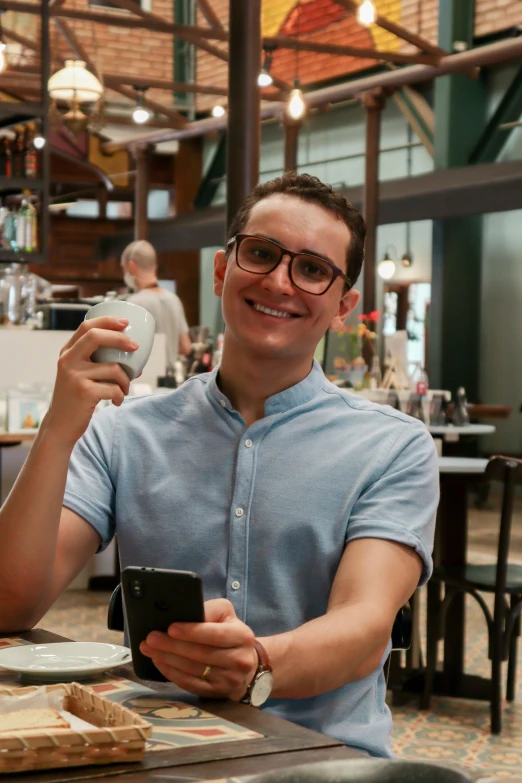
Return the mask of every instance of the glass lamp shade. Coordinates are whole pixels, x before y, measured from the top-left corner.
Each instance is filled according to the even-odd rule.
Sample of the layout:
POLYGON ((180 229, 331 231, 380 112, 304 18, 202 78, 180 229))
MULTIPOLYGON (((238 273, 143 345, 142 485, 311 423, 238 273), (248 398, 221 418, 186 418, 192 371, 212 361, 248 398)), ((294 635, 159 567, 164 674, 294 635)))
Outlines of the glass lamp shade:
POLYGON ((291 91, 287 107, 287 112, 292 119, 298 119, 302 118, 306 111, 306 105, 302 91, 299 87, 296 87, 291 91))
POLYGON ((379 275, 382 279, 387 280, 392 278, 396 270, 396 266, 394 261, 388 257, 385 256, 385 258, 379 262, 377 269, 379 275))
POLYGON ((48 91, 51 98, 56 101, 81 104, 98 102, 103 93, 103 87, 97 78, 87 69, 85 61, 75 60, 67 60, 64 68, 52 75, 48 82, 48 91))

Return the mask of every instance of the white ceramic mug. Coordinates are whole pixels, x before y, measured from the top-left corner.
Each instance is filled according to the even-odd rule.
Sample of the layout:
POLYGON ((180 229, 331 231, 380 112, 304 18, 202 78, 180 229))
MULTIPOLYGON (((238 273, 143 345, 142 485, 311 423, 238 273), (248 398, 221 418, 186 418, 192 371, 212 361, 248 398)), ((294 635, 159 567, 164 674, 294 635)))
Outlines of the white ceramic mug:
POLYGON ((153 316, 144 308, 133 303, 122 300, 111 300, 102 302, 92 307, 85 316, 85 320, 106 316, 128 319, 129 324, 122 332, 138 343, 139 348, 133 352, 126 352, 113 348, 102 347, 96 350, 90 359, 96 362, 118 362, 131 381, 139 375, 145 366, 150 355, 152 349, 156 325, 153 316))

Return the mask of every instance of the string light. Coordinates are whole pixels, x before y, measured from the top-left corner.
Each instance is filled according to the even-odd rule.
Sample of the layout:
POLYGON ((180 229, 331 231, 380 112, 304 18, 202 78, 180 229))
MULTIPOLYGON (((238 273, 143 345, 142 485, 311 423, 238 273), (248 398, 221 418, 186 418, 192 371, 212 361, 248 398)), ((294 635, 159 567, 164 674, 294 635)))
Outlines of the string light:
MULTIPOLYGON (((6 45, 3 39, 3 33, 1 19, 0 15, 0 74, 5 70, 7 66, 6 45)), ((4 11, 3 8, 0 12, 1 15, 4 11)))
POLYGON ((306 105, 303 93, 300 87, 299 81, 296 77, 294 84, 294 89, 290 92, 289 101, 287 107, 287 112, 291 118, 297 120, 302 118, 306 111, 306 105))
POLYGON ((147 88, 142 88, 137 87, 133 88, 138 92, 138 94, 135 107, 132 114, 132 118, 135 123, 140 125, 145 123, 151 118, 151 113, 145 108, 144 103, 144 93, 147 88))
POLYGON ((370 0, 363 0, 359 7, 358 12, 358 20, 361 24, 365 25, 369 25, 374 23, 376 18, 376 11, 374 3, 370 0))
POLYGON ((33 143, 34 147, 38 150, 42 149, 45 145, 45 138, 39 133, 33 138, 33 143))
POLYGON ((218 104, 212 108, 212 112, 211 112, 213 117, 218 118, 223 117, 225 114, 225 110, 223 106, 218 104))
POLYGON ((270 70, 272 62, 272 50, 265 46, 265 56, 261 71, 260 71, 257 82, 259 87, 268 87, 272 85, 273 79, 270 73, 270 70))

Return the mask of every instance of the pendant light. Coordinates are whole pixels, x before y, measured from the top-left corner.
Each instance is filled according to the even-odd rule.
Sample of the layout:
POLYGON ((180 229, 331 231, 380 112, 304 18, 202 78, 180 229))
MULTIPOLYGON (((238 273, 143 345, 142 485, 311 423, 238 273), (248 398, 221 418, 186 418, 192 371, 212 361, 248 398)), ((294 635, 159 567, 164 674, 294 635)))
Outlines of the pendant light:
POLYGON ((297 36, 297 44, 295 51, 295 70, 294 87, 290 93, 286 111, 290 118, 294 120, 300 120, 306 112, 306 104, 299 80, 299 39, 301 16, 301 2, 299 0, 298 5, 297 36))
POLYGON ((222 105, 218 104, 216 104, 212 109, 211 113, 213 117, 218 118, 222 117, 226 114, 225 109, 222 105))
POLYGON ((395 273, 396 269, 396 265, 389 253, 387 248, 383 258, 379 263, 377 267, 377 271, 379 276, 384 280, 388 280, 392 278, 395 273))
POLYGON ((0 74, 5 70, 7 66, 6 45, 4 41, 1 19, 1 14, 4 13, 3 8, 0 12, 0 74))
POLYGON ((359 22, 364 25, 369 25, 374 23, 376 18, 376 11, 374 3, 370 0, 363 0, 359 6, 357 17, 359 22))
POLYGON ((264 45, 265 56, 262 67, 257 80, 258 86, 263 87, 268 87, 272 85, 273 79, 270 73, 271 65, 272 65, 273 49, 276 47, 264 45))
POLYGON ((132 118, 135 123, 140 125, 145 123, 151 118, 151 113, 144 105, 144 94, 147 88, 134 86, 134 90, 138 93, 135 107, 132 114, 132 118))

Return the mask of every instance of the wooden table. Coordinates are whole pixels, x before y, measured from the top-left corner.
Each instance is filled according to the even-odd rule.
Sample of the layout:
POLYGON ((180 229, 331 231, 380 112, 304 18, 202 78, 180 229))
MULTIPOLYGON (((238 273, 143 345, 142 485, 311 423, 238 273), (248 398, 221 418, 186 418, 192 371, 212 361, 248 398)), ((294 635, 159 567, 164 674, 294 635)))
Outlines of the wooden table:
POLYGON ((466 426, 458 426, 449 424, 440 426, 432 425, 427 425, 430 433, 435 436, 442 436, 444 440, 459 440, 460 437, 474 437, 494 433, 496 429, 495 425, 481 424, 470 424, 466 426))
MULTIPOLYGON (((214 714, 263 734, 261 738, 241 741, 216 743, 150 752, 141 763, 70 768, 0 776, 2 783, 18 783, 29 780, 40 783, 58 783, 96 778, 97 783, 114 783, 114 775, 125 775, 125 783, 158 783, 170 780, 180 782, 235 777, 309 762, 361 758, 363 754, 347 747, 340 741, 302 727, 246 705, 228 701, 202 700, 181 691, 178 698, 187 703, 198 701, 199 706, 214 714)), ((37 629, 29 632, 14 634, 34 643, 46 643, 70 640, 46 631, 37 629)), ((137 681, 131 666, 115 669, 113 673, 137 681)), ((146 683, 156 690, 174 692, 173 684, 146 683)))
POLYGON ((0 505, 2 501, 2 449, 5 448, 17 446, 24 442, 31 442, 35 439, 36 435, 35 433, 0 433, 0 505))

